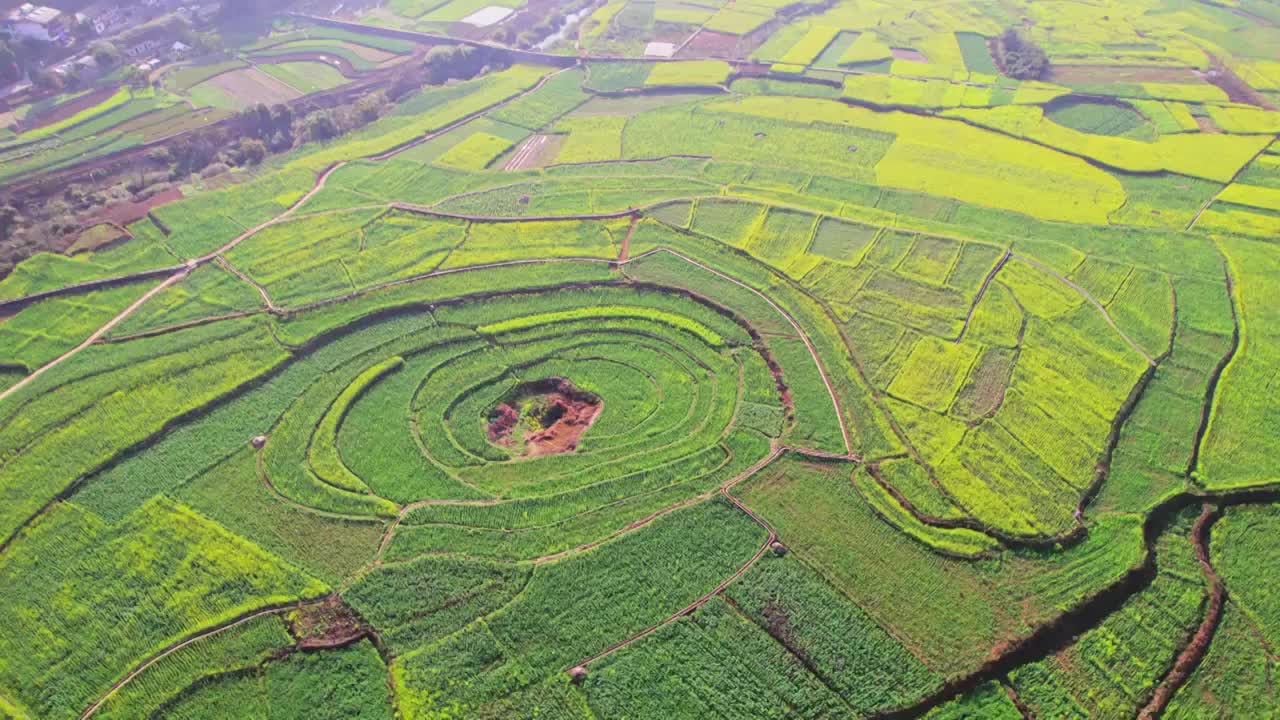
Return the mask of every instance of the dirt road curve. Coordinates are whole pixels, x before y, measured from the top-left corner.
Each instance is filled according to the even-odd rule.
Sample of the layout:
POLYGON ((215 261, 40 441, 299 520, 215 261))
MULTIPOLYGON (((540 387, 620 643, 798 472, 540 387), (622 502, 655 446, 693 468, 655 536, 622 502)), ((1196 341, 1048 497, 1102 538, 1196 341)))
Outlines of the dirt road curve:
POLYGON ((79 720, 86 720, 95 714, 100 707, 117 692, 140 674, 159 661, 173 653, 198 641, 245 623, 265 615, 276 614, 297 608, 322 603, 324 599, 306 602, 292 603, 281 606, 274 606, 258 610, 223 624, 208 629, 167 647, 138 666, 117 682, 101 697, 82 713, 79 720))
POLYGON ((153 288, 102 326, 79 344, 33 372, 9 388, 0 393, 0 402, 17 392, 41 375, 47 372, 94 343, 117 325, 128 317, 142 305, 156 295, 185 278, 190 270, 184 268, 153 288))
POLYGON ((768 550, 777 539, 776 532, 768 523, 738 500, 732 493, 732 488, 751 477, 770 464, 786 450, 782 447, 776 447, 768 456, 721 486, 719 492, 734 505, 767 531, 767 538, 753 556, 735 572, 710 591, 704 594, 690 604, 658 623, 606 648, 600 652, 575 664, 572 668, 584 668, 644 638, 662 628, 695 611, 747 572, 768 550))
POLYGON ((1025 256, 1011 254, 1012 257, 1027 263, 1052 275, 1076 291, 1089 302, 1101 313, 1105 320, 1133 350, 1142 356, 1152 366, 1157 365, 1157 361, 1120 329, 1106 308, 1085 289, 1060 273, 1038 261, 1025 256))

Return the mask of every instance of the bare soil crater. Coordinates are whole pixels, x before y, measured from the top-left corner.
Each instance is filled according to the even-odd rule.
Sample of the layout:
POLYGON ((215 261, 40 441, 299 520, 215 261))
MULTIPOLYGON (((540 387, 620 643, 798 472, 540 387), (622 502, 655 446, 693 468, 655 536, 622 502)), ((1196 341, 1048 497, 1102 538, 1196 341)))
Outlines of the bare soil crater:
POLYGON ((572 452, 577 448, 580 438, 592 425, 603 409, 603 401, 594 394, 578 389, 569 379, 555 377, 520 384, 490 411, 488 419, 488 440, 520 456, 531 457, 572 452))

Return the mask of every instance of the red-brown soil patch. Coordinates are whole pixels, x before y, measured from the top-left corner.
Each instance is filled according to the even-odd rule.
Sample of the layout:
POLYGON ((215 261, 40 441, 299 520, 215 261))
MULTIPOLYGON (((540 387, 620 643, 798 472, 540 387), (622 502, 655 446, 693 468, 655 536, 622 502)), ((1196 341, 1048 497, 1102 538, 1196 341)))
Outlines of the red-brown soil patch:
POLYGON ((1211 117, 1205 116, 1197 116, 1195 119, 1202 133, 1221 134, 1222 130, 1218 127, 1211 117))
POLYGON ((699 57, 734 58, 742 56, 741 47, 743 41, 740 36, 704 30, 700 30, 692 38, 676 55, 680 57, 694 56, 699 57))
POLYGON ((1209 55, 1213 65, 1212 69, 1208 72, 1199 74, 1200 78, 1224 91, 1232 102, 1252 105, 1270 110, 1277 109, 1267 98, 1250 86, 1232 70, 1226 66, 1215 56, 1209 55))
POLYGON ((923 63, 929 63, 928 58, 924 54, 917 50, 909 48, 890 48, 891 54, 894 59, 923 63))
POLYGON ((347 605, 336 594, 321 603, 305 606, 289 613, 286 618, 291 633, 297 641, 297 646, 302 650, 341 647, 349 644, 365 636, 368 632, 363 623, 347 605))
POLYGON ((1049 82, 1073 84, 1108 83, 1140 83, 1144 82, 1177 83, 1196 83, 1201 81, 1194 72, 1186 68, 1177 68, 1146 66, 1051 65, 1047 79, 1049 82))
POLYGON ((89 92, 82 96, 67 102, 60 104, 40 113, 35 118, 29 118, 21 124, 22 131, 27 131, 65 120, 83 111, 96 106, 115 94, 116 88, 108 87, 89 92))
POLYGON ((1049 65, 1047 81, 1079 85, 1104 82, 1178 82, 1191 84, 1202 81, 1188 68, 1163 68, 1152 65, 1049 65))
POLYGON ((599 415, 603 405, 597 396, 580 390, 564 377, 544 380, 525 384, 515 390, 506 401, 499 403, 489 415, 488 440, 506 448, 520 450, 524 456, 534 457, 575 451, 579 440, 599 415))
POLYGON ((179 188, 175 187, 157 193, 143 201, 117 203, 95 212, 94 218, 102 222, 109 223, 124 227, 131 223, 146 217, 148 212, 157 207, 173 202, 182 198, 183 194, 179 188))

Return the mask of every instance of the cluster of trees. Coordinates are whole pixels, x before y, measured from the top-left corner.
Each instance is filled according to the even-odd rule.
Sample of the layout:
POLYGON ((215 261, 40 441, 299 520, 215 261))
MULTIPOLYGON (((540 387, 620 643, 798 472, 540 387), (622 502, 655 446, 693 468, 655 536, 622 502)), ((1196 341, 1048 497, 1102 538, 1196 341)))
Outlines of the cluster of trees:
POLYGON ((50 48, 50 44, 28 36, 8 40, 0 39, 0 84, 8 84, 20 80, 30 71, 34 71, 48 55, 50 48))
POLYGON ((450 80, 463 80, 472 78, 489 71, 507 67, 511 63, 507 53, 500 50, 463 45, 435 46, 425 56, 423 66, 425 83, 433 85, 442 84, 450 80))
POLYGON ((1048 67, 1048 59, 1043 49, 1023 36, 1014 29, 1010 28, 1003 33, 998 41, 1001 64, 1006 75, 1015 79, 1026 80, 1042 79, 1048 67))
POLYGON ((453 80, 469 79, 492 70, 500 70, 510 65, 510 55, 502 50, 455 45, 446 45, 432 48, 426 55, 422 64, 405 68, 392 79, 384 92, 385 101, 393 103, 418 90, 425 84, 438 85, 453 80))
POLYGON ((374 121, 384 113, 391 103, 386 92, 378 91, 364 94, 352 102, 328 108, 304 106, 296 110, 288 105, 278 104, 268 107, 261 103, 242 112, 240 118, 244 134, 259 140, 273 153, 291 149, 296 143, 327 140, 340 136, 374 121))
MULTIPOLYGON (((329 107, 304 102, 301 106, 259 104, 242 112, 234 125, 194 131, 148 153, 149 168, 139 168, 137 175, 96 191, 73 187, 59 196, 0 202, 0 271, 41 249, 62 251, 83 225, 79 218, 92 216, 95 207, 123 200, 141 200, 164 190, 194 174, 210 177, 237 166, 254 166, 264 161, 271 153, 284 152, 302 143, 333 139, 375 121, 402 99, 425 85, 468 79, 510 65, 509 54, 500 50, 467 46, 440 46, 429 51, 423 63, 401 71, 384 90, 367 93, 347 103, 329 107)), ((114 48, 95 44, 93 51, 108 60, 114 48)))
POLYGON ((550 14, 539 23, 517 34, 511 27, 503 27, 494 32, 491 37, 493 41, 525 49, 532 48, 559 30, 564 26, 568 16, 585 8, 594 0, 572 0, 568 4, 555 6, 550 14))

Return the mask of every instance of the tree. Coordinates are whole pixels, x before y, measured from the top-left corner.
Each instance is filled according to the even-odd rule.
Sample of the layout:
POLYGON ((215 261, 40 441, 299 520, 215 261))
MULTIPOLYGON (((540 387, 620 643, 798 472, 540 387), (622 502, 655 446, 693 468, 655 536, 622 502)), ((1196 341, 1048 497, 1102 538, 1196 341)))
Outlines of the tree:
POLYGON ((509 64, 509 55, 504 51, 468 46, 435 46, 424 57, 424 67, 427 75, 426 80, 429 84, 441 84, 451 79, 469 79, 481 73, 486 67, 497 66, 505 66, 509 64))
POLYGON ((1014 29, 1010 28, 1003 33, 999 40, 1002 64, 1005 74, 1015 79, 1026 80, 1041 79, 1048 67, 1048 59, 1043 49, 1025 38, 1014 29))
POLYGON ((86 40, 97 35, 93 22, 85 17, 76 21, 72 29, 72 33, 77 39, 86 40))
POLYGON ((393 102, 397 101, 406 95, 419 89, 425 81, 424 72, 418 67, 409 67, 396 74, 387 90, 387 98, 393 102))
POLYGON ((33 73, 31 79, 34 85, 42 89, 57 91, 62 90, 64 85, 62 78, 57 74, 47 70, 41 70, 33 73))
POLYGON ((100 68, 104 69, 109 69, 118 65, 123 60, 123 55, 117 47, 111 42, 104 40, 93 42, 89 49, 92 56, 100 68))
POLYGON ((144 88, 150 83, 148 73, 135 65, 129 65, 123 71, 123 79, 126 84, 134 88, 144 88))
POLYGON ((376 120, 380 115, 387 102, 386 96, 380 92, 373 92, 361 96, 355 104, 355 111, 359 124, 365 124, 376 120))
POLYGON ((225 47, 222 36, 215 32, 199 32, 191 34, 190 43, 198 54, 209 54, 220 53, 224 51, 225 47))
POLYGON ((341 129, 332 112, 327 110, 318 110, 308 114, 299 122, 301 136, 307 140, 314 141, 322 141, 330 139, 341 134, 341 129))
POLYGON ((6 42, 0 42, 0 83, 8 83, 15 82, 22 78, 22 70, 19 66, 18 61, 18 56, 14 49, 6 42))
POLYGON ((267 156, 267 147, 261 140, 250 138, 242 138, 239 144, 238 150, 242 163, 256 165, 262 162, 267 156))
POLYGON ((0 206, 0 238, 8 239, 13 231, 17 228, 20 215, 18 211, 10 205, 0 206))

